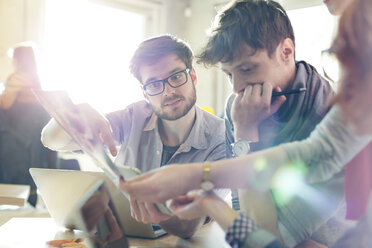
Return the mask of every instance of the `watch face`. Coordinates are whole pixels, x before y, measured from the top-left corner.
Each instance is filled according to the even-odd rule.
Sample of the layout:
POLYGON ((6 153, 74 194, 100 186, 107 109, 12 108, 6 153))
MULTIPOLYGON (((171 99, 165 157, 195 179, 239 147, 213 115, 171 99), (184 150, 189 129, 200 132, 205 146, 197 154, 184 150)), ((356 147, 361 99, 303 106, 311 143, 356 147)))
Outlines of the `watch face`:
POLYGON ((203 183, 202 181, 201 187, 204 191, 208 192, 212 190, 213 190, 214 186, 214 184, 210 181, 204 181, 203 183))
POLYGON ((234 155, 238 157, 241 156, 248 154, 250 150, 250 146, 248 141, 242 140, 238 140, 235 144, 234 142, 233 149, 234 155))

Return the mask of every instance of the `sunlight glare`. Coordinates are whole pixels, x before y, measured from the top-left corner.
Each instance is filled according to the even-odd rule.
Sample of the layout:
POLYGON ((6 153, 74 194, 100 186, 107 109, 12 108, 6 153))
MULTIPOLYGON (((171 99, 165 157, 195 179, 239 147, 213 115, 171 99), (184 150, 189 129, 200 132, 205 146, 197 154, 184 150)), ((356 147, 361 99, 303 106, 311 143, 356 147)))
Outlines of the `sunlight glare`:
POLYGON ((134 13, 85 0, 70 0, 58 1, 48 0, 46 8, 45 47, 44 51, 43 88, 49 90, 66 90, 75 103, 88 102, 100 111, 105 112, 121 109, 133 102, 143 98, 138 81, 128 72, 129 61, 138 44, 144 39, 145 29, 145 15, 134 13))

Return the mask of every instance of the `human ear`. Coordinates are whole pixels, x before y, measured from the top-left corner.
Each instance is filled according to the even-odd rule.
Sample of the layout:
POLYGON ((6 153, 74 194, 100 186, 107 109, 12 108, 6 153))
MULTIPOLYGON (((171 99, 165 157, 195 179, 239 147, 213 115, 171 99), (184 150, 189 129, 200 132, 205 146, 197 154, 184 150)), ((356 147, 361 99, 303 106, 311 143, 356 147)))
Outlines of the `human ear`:
POLYGON ((196 72, 194 68, 192 68, 190 72, 191 77, 195 86, 197 85, 197 76, 196 72))
POLYGON ((294 60, 295 51, 295 47, 293 42, 292 39, 288 38, 282 40, 279 46, 280 52, 280 57, 284 62, 288 62, 289 61, 294 60))

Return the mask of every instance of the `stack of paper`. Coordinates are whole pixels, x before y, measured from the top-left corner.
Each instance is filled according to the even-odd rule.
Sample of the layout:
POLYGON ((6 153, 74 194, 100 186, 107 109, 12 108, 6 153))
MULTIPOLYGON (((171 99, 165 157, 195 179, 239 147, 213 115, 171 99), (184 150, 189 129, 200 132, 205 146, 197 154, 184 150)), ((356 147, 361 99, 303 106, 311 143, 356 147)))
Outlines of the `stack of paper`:
POLYGON ((7 205, 24 206, 28 198, 30 191, 30 186, 28 185, 5 184, 4 184, 0 184, 0 205, 7 205))

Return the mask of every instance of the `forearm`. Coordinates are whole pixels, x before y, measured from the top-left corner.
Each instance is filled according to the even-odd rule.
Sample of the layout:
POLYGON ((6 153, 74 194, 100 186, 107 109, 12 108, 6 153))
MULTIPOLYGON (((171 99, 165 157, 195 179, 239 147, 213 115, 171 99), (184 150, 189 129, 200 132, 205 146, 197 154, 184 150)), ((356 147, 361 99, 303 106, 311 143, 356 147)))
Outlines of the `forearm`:
POLYGON ((276 147, 268 149, 262 151, 249 154, 246 156, 234 159, 217 161, 212 164, 211 175, 211 179, 216 188, 235 188, 239 189, 248 188, 254 188, 257 190, 268 190, 270 186, 272 178, 279 167, 288 161, 288 156, 283 147, 276 147), (258 188, 256 182, 260 182, 260 187, 258 188))
POLYGON ((41 135, 41 140, 44 146, 48 147, 52 150, 61 151, 70 151, 79 150, 80 148, 64 130, 59 125, 54 119, 51 119, 43 129, 41 135))
POLYGON ((306 164, 308 172, 306 177, 309 183, 317 183, 327 180, 342 170, 347 163, 361 150, 371 141, 371 136, 358 136, 351 132, 347 126, 343 118, 339 108, 335 105, 331 110, 306 140, 298 142, 285 144, 283 146, 287 152, 292 161, 298 160, 302 161, 306 164))
POLYGON ((183 238, 190 238, 203 224, 205 220, 205 218, 199 218, 191 220, 182 220, 180 219, 176 216, 173 217, 165 221, 159 223, 159 224, 164 230, 170 234, 183 238))
POLYGON ((18 88, 9 89, 9 87, 7 90, 6 88, 0 97, 0 107, 4 109, 7 109, 11 107, 15 101, 17 97, 19 90, 18 88))
POLYGON ((209 216, 215 220, 221 227, 224 231, 225 230, 230 226, 231 226, 234 221, 237 217, 238 213, 231 208, 226 202, 220 199, 218 200, 216 202, 216 200, 210 203, 207 202, 204 204, 209 216))

